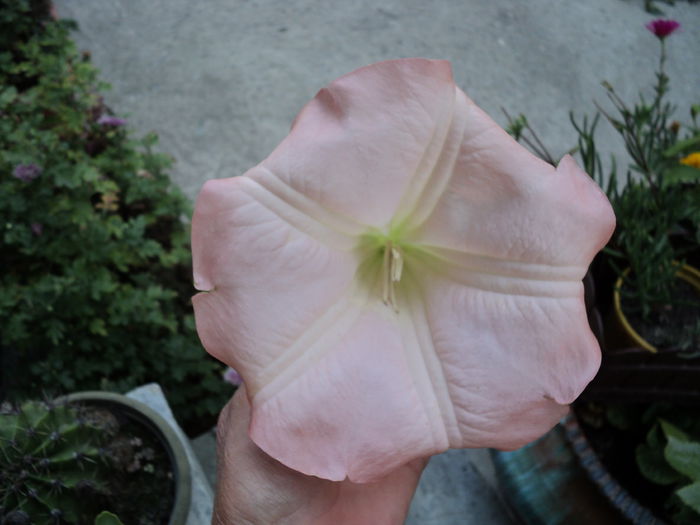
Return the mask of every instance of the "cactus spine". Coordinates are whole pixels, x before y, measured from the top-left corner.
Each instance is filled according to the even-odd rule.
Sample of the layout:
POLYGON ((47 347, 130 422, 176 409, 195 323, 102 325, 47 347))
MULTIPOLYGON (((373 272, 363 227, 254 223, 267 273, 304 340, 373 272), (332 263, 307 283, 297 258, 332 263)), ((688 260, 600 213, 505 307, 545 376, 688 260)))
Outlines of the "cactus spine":
POLYGON ((26 401, 18 407, 3 406, 0 410, 0 523, 54 524, 80 523, 80 511, 85 505, 86 491, 100 492, 104 486, 98 476, 107 464, 101 446, 105 438, 104 428, 86 418, 80 408, 66 404, 57 404, 35 401, 26 401))

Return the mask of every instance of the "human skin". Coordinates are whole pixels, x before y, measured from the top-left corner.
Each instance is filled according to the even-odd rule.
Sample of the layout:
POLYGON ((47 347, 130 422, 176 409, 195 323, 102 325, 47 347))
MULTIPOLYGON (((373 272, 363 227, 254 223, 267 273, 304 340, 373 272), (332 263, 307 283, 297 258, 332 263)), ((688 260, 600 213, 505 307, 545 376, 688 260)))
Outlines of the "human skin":
POLYGON ((217 447, 218 477, 212 525, 356 525, 371 523, 378 525, 403 524, 422 471, 428 458, 418 459, 400 467, 376 482, 359 484, 348 481, 334 482, 302 474, 285 466, 259 449, 248 437, 251 410, 245 391, 245 386, 241 386, 228 404, 222 409, 217 427, 217 447))

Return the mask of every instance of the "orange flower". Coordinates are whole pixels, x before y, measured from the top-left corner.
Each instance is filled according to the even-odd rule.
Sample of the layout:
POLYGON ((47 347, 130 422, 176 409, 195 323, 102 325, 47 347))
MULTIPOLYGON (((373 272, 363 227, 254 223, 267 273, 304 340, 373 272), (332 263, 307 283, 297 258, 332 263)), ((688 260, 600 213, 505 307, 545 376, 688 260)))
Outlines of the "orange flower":
POLYGON ((680 164, 681 163, 685 165, 700 169, 700 152, 694 152, 680 160, 680 164))

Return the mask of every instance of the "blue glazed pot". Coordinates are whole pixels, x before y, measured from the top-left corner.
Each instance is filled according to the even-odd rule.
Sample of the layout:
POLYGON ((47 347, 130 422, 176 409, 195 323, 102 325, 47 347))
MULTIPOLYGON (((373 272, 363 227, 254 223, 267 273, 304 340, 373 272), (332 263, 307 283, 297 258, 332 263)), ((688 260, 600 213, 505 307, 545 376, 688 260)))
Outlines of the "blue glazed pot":
POLYGON ((654 516, 652 512, 641 504, 624 489, 604 466, 583 432, 576 417, 570 414, 563 422, 566 437, 579 461, 589 478, 605 496, 612 506, 616 509, 631 523, 635 525, 667 525, 664 521, 654 516))
POLYGON ((590 479, 584 467, 579 463, 576 453, 567 438, 565 424, 559 424, 550 432, 538 440, 515 451, 505 452, 493 450, 491 454, 502 491, 510 504, 527 525, 620 525, 630 523, 590 479))

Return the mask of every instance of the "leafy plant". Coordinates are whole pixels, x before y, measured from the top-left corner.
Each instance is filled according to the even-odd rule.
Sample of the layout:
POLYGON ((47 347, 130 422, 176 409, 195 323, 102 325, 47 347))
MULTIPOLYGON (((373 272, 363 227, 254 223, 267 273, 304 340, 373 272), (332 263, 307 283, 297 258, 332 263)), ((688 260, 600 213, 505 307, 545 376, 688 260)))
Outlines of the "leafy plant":
MULTIPOLYGON (((700 129, 697 122, 698 106, 691 106, 690 121, 684 124, 671 119, 676 108, 666 100, 669 90, 669 79, 665 72, 666 54, 666 38, 680 26, 676 21, 656 20, 646 27, 658 37, 661 53, 651 99, 640 94, 639 101, 630 106, 620 97, 608 82, 602 83, 615 112, 610 112, 599 106, 596 116, 578 119, 570 112, 570 120, 578 135, 577 151, 585 169, 607 193, 617 216, 617 228, 605 251, 613 267, 624 283, 620 291, 625 311, 651 326, 666 326, 676 314, 676 307, 700 306, 700 301, 687 298, 678 291, 683 282, 676 277, 688 254, 697 252, 700 247, 700 170, 688 154, 700 145, 700 129), (618 162, 611 156, 609 171, 605 169, 596 143, 596 131, 601 116, 610 123, 623 140, 631 160, 623 181, 618 175, 618 162)), ((521 115, 514 119, 509 116, 511 135, 527 144, 544 159, 553 162, 552 158, 529 126, 526 119, 521 115)), ((700 325, 694 324, 681 332, 683 339, 678 338, 667 344, 685 350, 700 347, 700 325)))
POLYGON ((684 431, 664 419, 660 419, 650 429, 645 443, 639 445, 636 450, 636 459, 640 472, 648 479, 654 483, 661 485, 672 485, 675 498, 669 504, 673 509, 675 515, 673 520, 677 523, 696 523, 700 517, 700 440, 693 439, 684 431))
POLYGON ((585 403, 577 406, 577 416, 586 426, 588 437, 592 437, 595 448, 615 477, 624 481, 625 488, 645 503, 655 503, 654 512, 663 512, 665 518, 677 525, 694 525, 700 520, 700 508, 697 490, 700 461, 700 411, 695 407, 659 402, 650 404, 630 403, 585 403))
MULTIPOLYGON (((584 394, 600 403, 578 403, 577 414, 595 439, 596 450, 613 474, 655 511, 664 506, 675 524, 698 523, 698 488, 693 459, 689 457, 700 446, 697 410, 676 404, 681 397, 688 403, 697 402, 697 365, 690 359, 700 357, 700 300, 676 277, 681 264, 700 253, 700 136, 697 119, 700 107, 691 105, 688 122, 673 121, 674 107, 666 100, 671 84, 665 72, 666 40, 680 25, 673 20, 656 20, 646 26, 660 41, 660 59, 651 98, 640 93, 638 101, 631 105, 625 103, 609 83, 602 83, 614 110, 609 111, 600 106, 594 117, 569 115, 579 142, 572 152, 578 153, 584 168, 605 191, 613 206, 617 219, 617 228, 604 252, 613 270, 623 281, 620 293, 625 314, 644 325, 644 333, 663 351, 656 354, 605 350, 600 372, 584 394), (622 138, 631 161, 622 176, 618 176, 619 162, 613 155, 607 168, 601 160, 596 134, 600 121, 607 121, 622 138), (638 401, 644 395, 647 404, 616 404, 615 400, 638 401), (648 403, 652 400, 670 400, 672 404, 648 403)), ((523 115, 513 118, 507 114, 512 135, 523 142, 546 161, 556 164, 523 115)))
MULTIPOLYGON (((626 174, 625 184, 620 189, 614 159, 605 189, 616 212, 618 227, 606 250, 615 269, 624 282, 620 292, 626 312, 639 316, 648 325, 666 326, 675 313, 674 306, 700 305, 697 300, 680 299, 679 288, 683 282, 675 277, 687 254, 698 249, 698 224, 700 220, 700 169, 683 163, 682 155, 700 141, 700 130, 697 124, 697 110, 693 105, 690 112, 691 122, 684 125, 670 119, 675 109, 666 99, 669 89, 669 77, 665 74, 666 38, 679 26, 675 21, 657 20, 646 26, 659 38, 660 55, 653 98, 649 103, 641 93, 639 102, 630 107, 616 93, 610 84, 602 83, 617 113, 613 116, 599 106, 599 111, 623 139, 632 161, 626 174)), ((571 121, 579 135, 578 149, 589 173, 602 185, 605 179, 594 138, 598 114, 589 127, 586 120, 579 125, 572 114, 571 121)), ((700 346, 700 332, 694 325, 677 344, 683 349, 700 346)))
POLYGON ((0 34, 7 42, 0 52, 0 288, 0 395, 19 399, 39 390, 61 391, 104 389, 123 391, 152 380, 162 384, 177 417, 187 425, 206 417, 210 425, 229 393, 219 377, 223 367, 205 355, 196 336, 191 308, 191 270, 189 250, 189 203, 171 183, 166 171, 173 161, 166 155, 155 153, 156 135, 134 140, 126 130, 125 121, 115 116, 99 95, 108 86, 101 82, 87 55, 78 53, 68 34, 74 23, 52 20, 46 11, 49 2, 22 0, 0 10, 0 34))
MULTIPOLYGON (((656 15, 663 15, 664 13, 660 7, 659 8, 659 3, 667 5, 674 6, 677 0, 644 0, 644 7, 645 11, 651 14, 656 15)), ((687 0, 688 3, 693 4, 698 2, 698 0, 687 0)))
POLYGON ((103 511, 97 516, 95 520, 94 525, 123 525, 122 521, 114 514, 107 511, 103 511))

